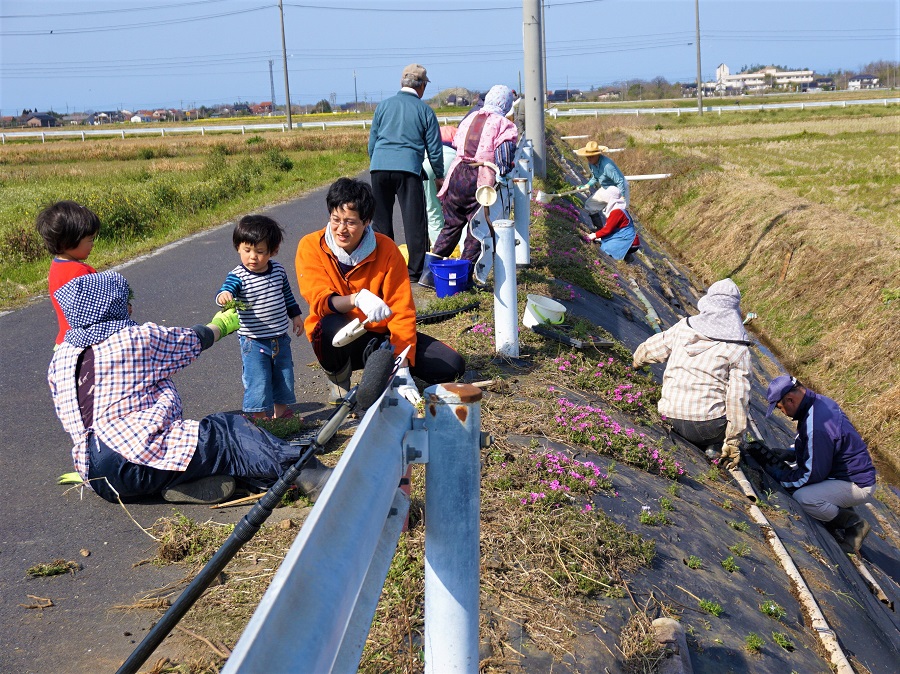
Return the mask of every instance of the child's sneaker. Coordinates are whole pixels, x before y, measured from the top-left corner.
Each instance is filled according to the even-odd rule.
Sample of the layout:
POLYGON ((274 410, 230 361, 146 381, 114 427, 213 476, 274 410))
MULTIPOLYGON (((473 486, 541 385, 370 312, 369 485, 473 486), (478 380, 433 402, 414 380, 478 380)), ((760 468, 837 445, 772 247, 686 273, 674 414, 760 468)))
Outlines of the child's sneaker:
POLYGON ((225 501, 232 497, 236 488, 236 481, 232 476, 224 475, 207 476, 195 481, 183 483, 163 490, 162 497, 165 501, 173 503, 206 504, 217 504, 225 501))

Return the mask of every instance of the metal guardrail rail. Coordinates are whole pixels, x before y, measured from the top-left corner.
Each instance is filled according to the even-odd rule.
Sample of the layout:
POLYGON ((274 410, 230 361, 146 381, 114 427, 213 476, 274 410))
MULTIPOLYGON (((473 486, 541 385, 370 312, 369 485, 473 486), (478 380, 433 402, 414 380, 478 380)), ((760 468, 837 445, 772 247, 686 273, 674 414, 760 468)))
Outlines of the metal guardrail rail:
MULTIPOLYGON (((80 138, 85 141, 91 138, 158 136, 198 133, 202 135, 220 133, 250 133, 276 130, 285 132, 289 129, 286 122, 281 123, 202 125, 181 126, 153 128, 144 126, 135 128, 119 127, 93 127, 85 129, 17 130, 0 133, 0 143, 5 144, 9 141, 39 139, 43 141, 68 138, 80 138)), ((900 104, 900 98, 885 98, 836 101, 817 101, 794 103, 777 103, 745 105, 708 105, 703 108, 704 112, 743 112, 782 109, 806 109, 826 107, 844 107, 864 105, 880 105, 885 107, 900 104)), ((555 119, 562 116, 642 115, 674 114, 678 116, 698 112, 697 108, 651 107, 629 108, 578 108, 562 109, 554 107, 547 110, 546 114, 555 119)), ((359 127, 364 129, 371 126, 371 119, 311 122, 299 122, 292 125, 296 130, 359 127)), ((460 121, 464 115, 438 117, 441 124, 460 121)))
POLYGON ((427 463, 425 491, 428 516, 425 525, 425 671, 431 674, 449 671, 478 672, 480 485, 480 450, 482 443, 480 410, 481 390, 467 383, 430 386, 425 392, 426 418, 417 418, 414 407, 391 386, 366 414, 223 669, 223 674, 287 671, 356 673, 365 643, 409 506, 409 498, 398 486, 410 463, 427 463))

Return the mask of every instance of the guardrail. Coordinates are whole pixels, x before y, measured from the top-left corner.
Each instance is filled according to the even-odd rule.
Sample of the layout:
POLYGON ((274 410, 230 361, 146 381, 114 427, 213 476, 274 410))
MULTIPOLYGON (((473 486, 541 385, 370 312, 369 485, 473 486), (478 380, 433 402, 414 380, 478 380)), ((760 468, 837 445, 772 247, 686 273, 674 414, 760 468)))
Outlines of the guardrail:
MULTIPOLYGON (((891 104, 900 104, 900 98, 885 98, 883 99, 868 99, 837 101, 815 101, 795 103, 778 103, 743 105, 738 104, 730 105, 708 105, 703 107, 703 112, 748 112, 781 109, 797 109, 804 110, 809 108, 830 107, 844 107, 862 105, 881 105, 885 107, 891 104)), ((564 110, 557 108, 551 108, 547 111, 547 115, 555 119, 561 116, 589 116, 598 117, 602 115, 643 115, 674 114, 679 117, 682 113, 698 113, 698 108, 675 108, 671 107, 661 108, 642 107, 638 108, 572 108, 564 110)))
POLYGON ((425 389, 425 419, 417 417, 413 406, 392 387, 367 411, 328 483, 287 554, 223 670, 223 674, 272 671, 324 672, 356 672, 380 595, 409 506, 409 498, 398 486, 410 463, 426 463, 425 496, 425 671, 431 674, 449 671, 478 672, 480 484, 480 449, 484 441, 480 430, 480 389, 468 384, 443 384, 425 389))
MULTIPOLYGON (((202 136, 217 133, 242 133, 279 130, 285 133, 288 129, 287 122, 282 123, 230 125, 226 124, 161 127, 157 128, 147 127, 93 127, 85 129, 29 130, 4 132, 0 133, 0 143, 5 144, 10 141, 40 138, 43 143, 48 140, 67 138, 79 138, 83 141, 102 137, 155 136, 164 137, 168 135, 198 133, 202 136)), ((292 125, 294 129, 314 129, 325 130, 329 128, 371 127, 371 119, 343 120, 328 122, 299 122, 292 125)), ((443 116, 438 119, 443 124, 460 121, 462 116, 443 116)))

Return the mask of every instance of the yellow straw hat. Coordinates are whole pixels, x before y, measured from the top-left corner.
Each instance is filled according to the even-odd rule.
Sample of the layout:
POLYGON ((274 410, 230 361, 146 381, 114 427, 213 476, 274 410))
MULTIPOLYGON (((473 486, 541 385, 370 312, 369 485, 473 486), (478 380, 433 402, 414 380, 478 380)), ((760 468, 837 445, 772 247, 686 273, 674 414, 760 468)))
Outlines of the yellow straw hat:
POLYGON ((584 147, 575 150, 576 155, 584 157, 591 157, 600 155, 609 151, 607 146, 600 145, 594 141, 588 141, 584 147))

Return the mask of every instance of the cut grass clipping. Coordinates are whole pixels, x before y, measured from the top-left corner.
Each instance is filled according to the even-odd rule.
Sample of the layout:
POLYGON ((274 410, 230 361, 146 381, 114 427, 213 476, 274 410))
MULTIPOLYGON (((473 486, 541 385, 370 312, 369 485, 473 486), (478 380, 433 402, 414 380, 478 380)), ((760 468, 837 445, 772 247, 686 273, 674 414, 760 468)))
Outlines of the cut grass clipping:
POLYGON ((81 569, 81 565, 74 561, 67 561, 62 559, 58 559, 50 563, 42 563, 31 567, 25 572, 32 577, 43 577, 59 575, 67 573, 74 573, 81 569))

